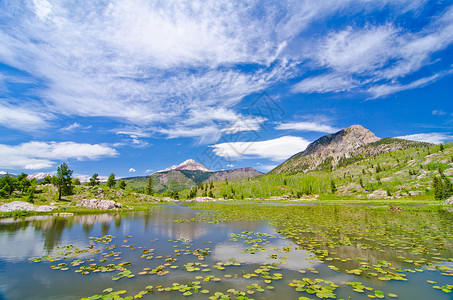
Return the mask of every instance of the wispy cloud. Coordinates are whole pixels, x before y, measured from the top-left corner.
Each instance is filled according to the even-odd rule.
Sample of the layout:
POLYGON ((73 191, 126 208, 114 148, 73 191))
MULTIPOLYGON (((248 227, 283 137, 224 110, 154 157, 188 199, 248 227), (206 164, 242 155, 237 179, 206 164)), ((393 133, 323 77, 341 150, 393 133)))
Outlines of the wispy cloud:
POLYGON ((438 16, 432 18, 430 23, 421 29, 412 31, 392 23, 377 25, 368 24, 363 27, 349 27, 345 29, 333 31, 325 37, 319 39, 319 41, 307 55, 307 59, 313 62, 312 68, 316 70, 324 70, 323 74, 306 78, 293 86, 292 91, 296 93, 318 93, 339 92, 353 90, 371 93, 373 99, 391 94, 426 85, 452 73, 444 65, 437 63, 441 61, 433 58, 435 54, 445 50, 453 43, 453 6, 449 6, 438 16), (431 74, 420 78, 414 74, 429 65, 431 74), (410 81, 406 79, 409 75, 414 75, 410 81))
MULTIPOLYGON (((0 99, 4 103, 0 103, 0 126, 2 126, 18 130, 25 131, 34 131, 46 129, 49 126, 48 121, 49 117, 44 114, 39 112, 39 109, 30 109, 23 105, 12 105, 8 103, 5 99, 0 99)), ((34 105, 28 105, 29 107, 34 105)))
POLYGON ((321 93, 336 92, 347 91, 357 86, 358 82, 348 75, 340 74, 332 73, 334 74, 326 74, 307 78, 296 84, 292 88, 293 93, 321 93))
MULTIPOLYGON (((293 89, 298 92, 333 92, 351 89, 357 85, 354 76, 344 76, 339 70, 361 74, 386 63, 392 56, 383 51, 381 44, 389 45, 400 30, 392 25, 370 27, 358 32, 350 28, 331 34, 320 42, 320 47, 314 50, 300 41, 300 37, 313 23, 338 13, 354 15, 359 12, 368 13, 375 10, 390 9, 396 15, 420 8, 425 1, 340 1, 328 0, 319 2, 307 1, 282 2, 238 1, 170 1, 158 2, 139 0, 124 0, 95 2, 86 0, 75 3, 45 0, 35 0, 31 2, 9 1, 0 3, 0 62, 27 73, 43 85, 33 88, 33 93, 41 98, 46 110, 54 114, 87 117, 104 117, 129 125, 145 128, 150 132, 172 137, 203 137, 206 142, 214 131, 228 131, 232 124, 236 106, 246 96, 299 75, 298 69, 315 51, 317 67, 331 69, 338 73, 305 80, 293 89)), ((443 22, 440 18, 433 27, 444 28, 449 21, 445 17, 443 22)), ((448 44, 448 33, 439 34, 444 46, 448 44)))
POLYGON ((436 144, 445 143, 443 142, 453 141, 453 136, 446 133, 439 133, 433 132, 435 133, 423 133, 408 135, 403 136, 399 136, 398 138, 416 141, 426 142, 436 144))
POLYGON ((432 115, 438 116, 442 116, 448 114, 444 111, 440 110, 433 110, 432 113, 432 115))
POLYGON ((132 168, 131 169, 130 167, 129 172, 132 173, 136 172, 136 169, 132 168))
POLYGON ((290 136, 285 136, 278 138, 269 140, 253 142, 240 142, 220 143, 211 146, 215 154, 221 157, 232 159, 266 158, 275 161, 281 161, 305 149, 310 142, 300 137, 290 136))
POLYGON ((327 124, 324 124, 316 122, 287 122, 289 123, 284 123, 278 124, 275 128, 275 129, 280 130, 294 130, 298 131, 317 132, 333 133, 338 131, 341 129, 333 127, 327 124))
POLYGON ((90 125, 86 126, 82 126, 82 125, 76 122, 75 122, 72 124, 67 126, 60 129, 62 131, 70 132, 71 131, 77 131, 86 130, 92 128, 92 126, 90 125))
POLYGON ((28 169, 32 170, 49 168, 55 165, 59 161, 72 159, 79 160, 95 160, 107 157, 114 157, 118 155, 117 151, 110 147, 98 144, 92 144, 69 142, 45 142, 33 141, 17 145, 0 145, 0 167, 8 169, 28 169))

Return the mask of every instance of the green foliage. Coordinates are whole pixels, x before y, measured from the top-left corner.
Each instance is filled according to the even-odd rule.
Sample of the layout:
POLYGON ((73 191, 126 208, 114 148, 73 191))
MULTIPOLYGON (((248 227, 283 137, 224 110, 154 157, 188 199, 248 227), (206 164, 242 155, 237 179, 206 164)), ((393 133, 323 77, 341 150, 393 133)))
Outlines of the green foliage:
POLYGON ((336 193, 337 189, 337 188, 333 179, 330 181, 331 193, 336 193))
POLYGON ((149 195, 153 195, 154 194, 153 187, 153 178, 151 176, 148 178, 148 182, 145 188, 145 193, 149 195))
POLYGON ((53 181, 54 185, 56 185, 58 189, 59 193, 59 195, 58 199, 61 200, 61 196, 64 195, 71 195, 72 193, 72 182, 71 178, 73 171, 69 169, 67 163, 62 163, 57 169, 57 175, 53 181))
POLYGON ((81 185, 81 182, 79 178, 73 178, 72 180, 72 184, 75 186, 77 186, 81 185))
POLYGON ((50 176, 45 176, 41 182, 41 184, 51 184, 52 182, 52 177, 50 176))
POLYGON ((18 181, 17 178, 14 177, 7 173, 8 174, 6 174, 0 178, 0 190, 2 191, 0 194, 2 197, 6 197, 11 196, 13 192, 17 189, 18 185, 18 181))
POLYGON ((89 185, 91 186, 95 186, 100 184, 100 180, 97 173, 94 173, 92 177, 89 180, 89 185))
POLYGON ((119 183, 119 188, 123 190, 125 189, 127 184, 126 183, 124 180, 121 180, 119 183))
POLYGON ((111 173, 108 178, 106 184, 108 187, 113 188, 116 184, 115 174, 113 173, 111 173))
POLYGON ((436 200, 441 200, 448 199, 453 193, 453 187, 451 182, 445 175, 441 173, 440 177, 435 176, 433 179, 432 188, 433 186, 434 195, 436 200))

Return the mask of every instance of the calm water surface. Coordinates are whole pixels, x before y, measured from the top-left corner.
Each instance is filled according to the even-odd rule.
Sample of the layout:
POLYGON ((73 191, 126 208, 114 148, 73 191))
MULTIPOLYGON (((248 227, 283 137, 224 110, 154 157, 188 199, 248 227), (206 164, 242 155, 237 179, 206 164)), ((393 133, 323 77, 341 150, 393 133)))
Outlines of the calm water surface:
MULTIPOLYGON (((251 273, 260 266, 269 263, 284 261, 280 270, 274 270, 284 275, 282 280, 273 280, 271 284, 275 289, 258 292, 248 297, 256 299, 296 299, 309 294, 297 292, 288 285, 293 279, 320 278, 332 281, 341 286, 335 291, 337 298, 370 299, 365 295, 353 292, 344 282, 359 281, 365 285, 387 293, 397 293, 400 299, 453 299, 449 294, 434 289, 425 280, 434 280, 440 285, 453 283, 453 276, 441 276, 440 272, 426 271, 406 274, 408 281, 382 281, 334 271, 315 259, 312 253, 298 249, 289 239, 271 238, 265 246, 266 251, 253 253, 244 252, 250 245, 241 240, 232 242, 230 234, 250 231, 278 235, 275 230, 267 221, 251 222, 244 221, 215 224, 205 223, 177 223, 173 220, 193 218, 198 211, 182 206, 156 206, 145 212, 58 217, 37 216, 24 219, 0 219, 0 299, 76 299, 102 293, 104 289, 127 290, 127 295, 134 295, 149 285, 171 286, 175 282, 182 284, 196 280, 195 276, 214 275, 222 280, 218 282, 200 280, 203 288, 211 291, 208 295, 196 294, 187 298, 177 291, 148 294, 143 299, 207 299, 217 291, 225 292, 231 288, 246 291, 248 285, 256 282, 265 287, 263 279, 258 277, 249 279, 243 278, 243 273, 251 273), (135 277, 112 281, 112 277, 120 271, 83 275, 75 272, 80 266, 70 267, 65 271, 50 269, 54 265, 63 262, 68 263, 77 259, 84 261, 81 266, 93 263, 101 264, 131 262, 130 268, 135 277), (29 258, 56 254, 58 247, 72 244, 81 249, 90 246, 90 237, 100 237, 108 234, 115 237, 108 245, 91 241, 102 253, 87 253, 62 261, 33 263, 29 258), (223 270, 212 269, 208 272, 187 272, 183 266, 187 262, 201 262, 210 266, 233 259, 244 263, 240 266, 230 266, 223 270), (163 264, 168 256, 176 258, 177 269, 166 268, 171 272, 164 276, 137 274, 146 267, 153 268, 163 264), (106 246, 118 245, 112 250, 119 253, 117 260, 110 256, 105 263, 100 261, 106 246), (201 261, 192 254, 197 248, 212 251, 201 261), (152 259, 141 258, 144 249, 154 249, 152 259), (319 273, 300 274, 298 270, 314 267, 319 273), (284 247, 294 247, 291 252, 283 253, 275 251, 284 247), (191 254, 175 256, 176 248, 191 254), (271 254, 278 255, 278 260, 268 258, 271 254), (225 278, 224 274, 231 274, 233 278, 225 278)), ((368 254, 354 247, 345 247, 339 250, 338 256, 350 257, 368 254)), ((388 251, 375 258, 391 262, 398 253, 388 251)), ((315 294, 310 297, 316 299, 315 294)))

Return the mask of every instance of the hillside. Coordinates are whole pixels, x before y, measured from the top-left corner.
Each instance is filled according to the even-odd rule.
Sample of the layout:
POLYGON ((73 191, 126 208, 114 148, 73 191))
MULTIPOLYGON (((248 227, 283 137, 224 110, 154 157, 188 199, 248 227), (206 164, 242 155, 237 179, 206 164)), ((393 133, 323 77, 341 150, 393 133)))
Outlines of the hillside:
MULTIPOLYGON (((395 198, 434 199, 432 188, 433 176, 439 176, 439 170, 453 182, 453 143, 443 144, 444 151, 439 145, 428 146, 422 142, 420 147, 409 147, 413 143, 408 143, 408 148, 361 158, 361 159, 343 166, 338 165, 331 170, 318 170, 289 175, 279 174, 268 174, 248 179, 242 179, 231 181, 227 184, 221 183, 215 185, 213 193, 217 198, 225 194, 230 198, 265 198, 285 196, 290 198, 313 197, 318 197, 330 199, 391 199, 395 198), (335 185, 332 190, 332 181, 335 185)), ((392 139, 380 139, 376 145, 370 144, 370 149, 385 149, 380 147, 388 147, 393 150, 395 141, 400 148, 402 140, 392 139)))
POLYGON ((320 138, 312 143, 303 151, 296 154, 268 173, 271 174, 292 174, 320 170, 331 170, 335 168, 342 167, 364 159, 377 156, 381 154, 405 149, 431 146, 427 143, 417 142, 393 138, 386 138, 382 139, 378 137, 373 133, 360 125, 354 125, 336 133, 327 135, 320 138))
MULTIPOLYGON (((155 192, 161 193, 167 191, 180 191, 192 188, 204 182, 213 182, 226 179, 230 180, 244 178, 248 178, 260 175, 263 173, 257 171, 252 168, 241 168, 215 172, 209 172, 198 170, 179 170, 173 169, 169 171, 160 171, 150 175, 153 179, 153 188, 155 192)), ((137 177, 124 178, 127 184, 127 187, 134 190, 141 191, 144 189, 148 181, 149 176, 143 176, 137 177)))

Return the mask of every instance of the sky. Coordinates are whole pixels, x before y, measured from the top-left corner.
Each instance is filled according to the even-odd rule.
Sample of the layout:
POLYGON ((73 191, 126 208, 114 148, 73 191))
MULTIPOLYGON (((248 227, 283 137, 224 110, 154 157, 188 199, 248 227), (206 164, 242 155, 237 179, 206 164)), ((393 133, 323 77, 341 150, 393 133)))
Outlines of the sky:
POLYGON ((381 1, 377 0, 225 1, 180 1, 104 0, 100 1, 0 0, 0 172, 21 173, 54 172, 59 164, 66 161, 75 174, 108 176, 112 172, 118 177, 144 176, 192 158, 213 170, 250 167, 267 172, 320 137, 358 123, 381 137, 395 137, 439 143, 453 140, 453 3, 449 1, 395 0, 381 1))

